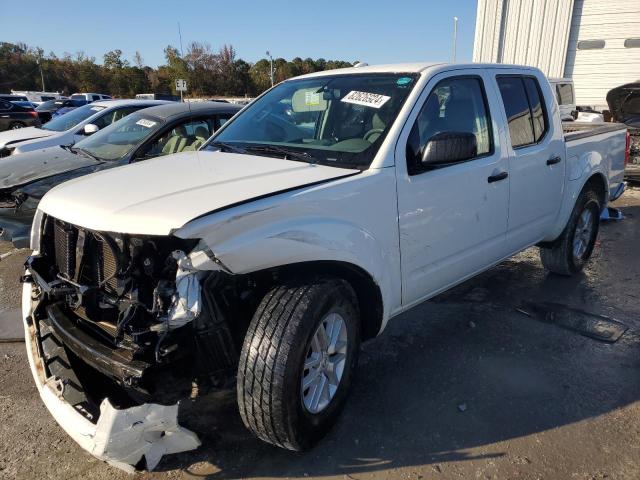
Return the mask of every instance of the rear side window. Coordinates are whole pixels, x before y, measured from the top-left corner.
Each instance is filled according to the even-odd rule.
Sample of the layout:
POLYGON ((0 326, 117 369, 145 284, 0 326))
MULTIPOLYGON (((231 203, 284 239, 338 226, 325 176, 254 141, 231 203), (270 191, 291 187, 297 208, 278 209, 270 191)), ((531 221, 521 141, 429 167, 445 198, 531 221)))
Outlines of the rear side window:
POLYGON ((531 111, 531 116, 533 124, 534 136, 534 141, 537 142, 543 137, 546 130, 546 120, 542 103, 541 94, 537 81, 531 77, 524 77, 524 82, 531 111))
POLYGON ((10 110, 12 107, 11 103, 0 100, 0 109, 3 110, 10 110))
POLYGON ((558 101, 560 105, 571 105, 574 103, 573 94, 573 86, 569 83, 565 83, 563 84, 557 84, 558 101))
POLYGON ((534 77, 511 76, 499 76, 497 79, 507 118, 512 146, 515 148, 530 145, 538 142, 545 135, 548 124, 542 95, 537 81, 534 77))

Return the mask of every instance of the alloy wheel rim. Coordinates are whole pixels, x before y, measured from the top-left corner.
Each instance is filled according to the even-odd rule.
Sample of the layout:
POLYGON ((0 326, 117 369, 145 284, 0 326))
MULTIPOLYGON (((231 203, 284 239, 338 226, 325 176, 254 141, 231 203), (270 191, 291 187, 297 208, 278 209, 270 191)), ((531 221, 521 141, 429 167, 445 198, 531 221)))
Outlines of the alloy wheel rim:
POLYGON ((593 212, 589 209, 585 209, 580 216, 574 233, 573 244, 573 256, 577 259, 582 259, 590 244, 593 231, 593 212))
POLYGON ((323 318, 313 335, 305 359, 301 381, 301 392, 303 407, 309 412, 315 414, 319 413, 328 407, 336 394, 343 376, 346 363, 348 339, 345 319, 338 313, 332 311, 323 318))

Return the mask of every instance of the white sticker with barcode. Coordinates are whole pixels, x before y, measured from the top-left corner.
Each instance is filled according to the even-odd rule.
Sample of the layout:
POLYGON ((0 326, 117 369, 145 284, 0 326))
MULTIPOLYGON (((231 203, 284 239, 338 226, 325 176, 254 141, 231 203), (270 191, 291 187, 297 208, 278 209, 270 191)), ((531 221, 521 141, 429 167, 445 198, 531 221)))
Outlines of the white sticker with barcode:
POLYGON ((342 102, 366 106, 378 109, 382 107, 391 97, 379 94, 357 91, 351 91, 341 99, 342 102))
POLYGON ((156 122, 146 119, 141 119, 136 122, 137 125, 140 125, 147 128, 152 128, 155 124, 156 126, 156 122))

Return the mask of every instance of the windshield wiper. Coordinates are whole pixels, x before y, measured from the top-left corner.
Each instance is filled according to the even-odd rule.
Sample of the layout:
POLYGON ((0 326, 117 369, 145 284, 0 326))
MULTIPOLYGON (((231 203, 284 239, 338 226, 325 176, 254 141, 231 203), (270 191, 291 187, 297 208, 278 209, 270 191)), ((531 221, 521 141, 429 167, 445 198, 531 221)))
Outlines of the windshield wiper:
POLYGON ((250 151, 270 153, 274 153, 284 155, 284 159, 288 159, 301 161, 314 164, 317 163, 317 159, 309 153, 295 150, 279 146, 273 145, 252 145, 245 148, 250 151))
POLYGON ((216 147, 221 150, 225 150, 229 151, 233 153, 239 153, 243 154, 246 153, 246 150, 240 147, 235 146, 224 142, 216 141, 211 142, 207 145, 210 146, 216 147))
POLYGON ((73 147, 68 146, 69 150, 73 153, 79 152, 81 154, 96 161, 102 162, 104 160, 92 154, 86 150, 81 148, 73 147))

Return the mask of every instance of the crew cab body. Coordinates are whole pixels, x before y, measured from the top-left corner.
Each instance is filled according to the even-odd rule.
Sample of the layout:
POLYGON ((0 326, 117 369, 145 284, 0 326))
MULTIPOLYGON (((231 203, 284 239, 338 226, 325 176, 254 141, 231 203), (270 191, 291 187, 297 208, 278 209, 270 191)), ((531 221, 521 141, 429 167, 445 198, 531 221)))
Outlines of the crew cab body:
POLYGON ((216 133, 199 151, 168 156, 83 177, 57 186, 42 199, 32 227, 33 256, 28 260, 23 295, 23 312, 30 364, 42 398, 56 419, 74 439, 93 454, 121 466, 138 462, 143 456, 152 468, 159 452, 179 451, 197 447, 195 435, 176 424, 179 400, 190 395, 194 381, 201 391, 223 388, 236 380, 240 412, 246 426, 262 439, 294 451, 308 447, 335 421, 354 368, 358 343, 379 334, 391 318, 532 245, 541 245, 543 263, 554 271, 576 272, 590 255, 597 232, 598 213, 623 187, 626 129, 617 125, 565 134, 554 93, 544 75, 536 68, 481 64, 397 64, 320 72, 285 81, 257 98, 216 133), (73 360, 70 369, 54 372, 57 359, 42 346, 53 338, 73 360), (163 435, 141 443, 141 432, 157 433, 161 417, 174 440, 168 450, 163 435), (138 437, 114 427, 123 417, 139 421, 138 437), (51 392, 67 375, 78 388, 51 392), (111 435, 119 439, 119 451, 104 440, 111 435), (97 260, 98 270, 84 268, 97 260))
POLYGON ((120 100, 109 100, 96 102, 76 108, 62 116, 53 119, 40 127, 29 127, 0 133, 0 157, 8 156, 54 146, 64 145, 68 146, 73 144, 100 129, 122 118, 132 112, 144 108, 165 103, 167 102, 162 101, 120 100))

